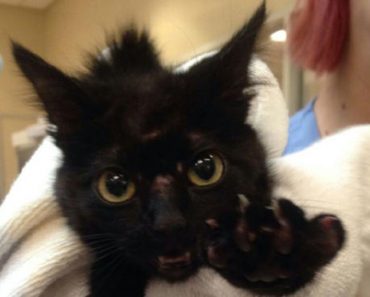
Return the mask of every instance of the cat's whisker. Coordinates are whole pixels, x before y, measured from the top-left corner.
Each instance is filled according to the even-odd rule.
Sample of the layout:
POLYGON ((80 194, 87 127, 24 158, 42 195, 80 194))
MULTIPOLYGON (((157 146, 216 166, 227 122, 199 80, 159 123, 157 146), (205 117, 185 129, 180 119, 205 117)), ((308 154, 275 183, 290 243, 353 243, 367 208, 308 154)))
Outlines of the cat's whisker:
POLYGON ((113 236, 114 236, 114 234, 106 233, 94 233, 96 234, 83 235, 80 237, 85 238, 98 238, 102 237, 107 238, 113 236))
POLYGON ((89 244, 100 243, 109 243, 114 241, 111 239, 99 238, 95 238, 97 239, 89 239, 87 240, 89 244))
POLYGON ((104 284, 110 277, 120 265, 122 261, 122 259, 120 255, 118 254, 109 261, 102 267, 101 266, 99 272, 102 274, 98 281, 101 285, 100 287, 101 289, 100 290, 104 289, 104 284))
POLYGON ((116 251, 112 251, 110 252, 105 254, 105 255, 98 257, 97 256, 94 260, 97 264, 98 262, 102 263, 102 261, 108 258, 113 255, 114 255, 114 252, 116 251))
POLYGON ((111 247, 117 246, 113 243, 115 242, 109 241, 95 241, 88 244, 90 245, 96 250, 100 248, 111 247))
POLYGON ((96 242, 92 242, 91 245, 95 250, 98 248, 102 247, 102 248, 106 247, 110 247, 114 246, 111 242, 101 241, 103 242, 99 241, 94 241, 96 242))
POLYGON ((90 243, 98 243, 103 242, 101 243, 105 242, 108 243, 113 241, 113 239, 109 238, 95 238, 91 239, 87 239, 87 241, 90 243))
POLYGON ((115 246, 114 242, 110 241, 98 240, 94 240, 96 241, 89 241, 89 244, 88 242, 89 247, 96 251, 98 251, 103 248, 115 246))
POLYGON ((113 269, 113 267, 117 267, 117 263, 121 263, 122 262, 122 258, 120 254, 119 255, 118 253, 114 256, 102 266, 100 266, 100 271, 106 276, 110 274, 108 273, 104 273, 108 271, 107 270, 111 272, 113 269))
POLYGON ((111 247, 110 249, 99 251, 97 252, 101 255, 99 257, 98 255, 95 259, 96 262, 103 260, 117 252, 119 250, 115 247, 111 247))

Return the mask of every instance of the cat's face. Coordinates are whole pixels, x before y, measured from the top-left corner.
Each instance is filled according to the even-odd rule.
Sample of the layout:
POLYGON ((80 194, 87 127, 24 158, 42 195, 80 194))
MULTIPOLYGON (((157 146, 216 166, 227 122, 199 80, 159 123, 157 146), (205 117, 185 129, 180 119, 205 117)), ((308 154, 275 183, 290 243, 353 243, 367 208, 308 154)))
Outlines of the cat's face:
POLYGON ((270 192, 264 152, 254 130, 244 124, 252 94, 242 91, 253 84, 247 70, 253 52, 255 39, 264 18, 264 11, 259 11, 243 29, 215 55, 205 59, 185 73, 176 73, 160 64, 152 45, 145 34, 140 34, 133 30, 125 31, 118 42, 111 44, 109 57, 93 59, 88 73, 77 78, 66 75, 17 45, 13 48, 16 60, 27 77, 33 84, 49 117, 50 122, 58 128, 53 134, 56 142, 63 152, 64 157, 55 185, 56 196, 70 224, 92 249, 97 258, 112 254, 128 259, 150 273, 159 274, 170 280, 181 279, 191 274, 201 262, 201 240, 208 221, 216 217, 231 223, 240 203, 239 198, 245 196, 251 201, 262 204, 268 203, 270 192))

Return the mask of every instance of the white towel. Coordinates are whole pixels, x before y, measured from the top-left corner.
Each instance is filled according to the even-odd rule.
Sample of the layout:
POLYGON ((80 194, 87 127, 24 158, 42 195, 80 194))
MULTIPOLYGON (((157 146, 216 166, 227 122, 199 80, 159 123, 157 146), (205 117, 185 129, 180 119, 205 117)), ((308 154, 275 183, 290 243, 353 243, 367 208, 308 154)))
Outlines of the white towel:
MULTIPOLYGON (((276 195, 291 199, 304 208, 311 215, 325 211, 337 214, 342 219, 347 230, 348 237, 345 247, 333 263, 327 266, 311 285, 294 295, 298 297, 356 297, 367 297, 365 288, 361 293, 359 287, 363 274, 362 270, 369 267, 370 224, 365 221, 370 219, 370 190, 370 162, 366 156, 370 150, 370 127, 357 128, 328 139, 300 153, 284 158, 276 158, 281 154, 286 142, 288 116, 280 91, 275 80, 268 69, 263 63, 256 61, 250 70, 271 84, 258 86, 258 95, 253 103, 247 122, 253 124, 261 137, 269 153, 272 168, 276 173, 276 195)), ((68 228, 53 196, 51 187, 56 168, 60 162, 61 154, 48 137, 26 166, 8 194, 0 208, 0 297, 74 297, 87 295, 87 272, 89 268, 89 257, 85 248, 74 233, 68 228)), ((210 269, 204 269, 185 283, 171 285, 161 280, 153 280, 148 287, 146 296, 151 297, 212 297, 253 297, 248 291, 234 288, 210 269)))

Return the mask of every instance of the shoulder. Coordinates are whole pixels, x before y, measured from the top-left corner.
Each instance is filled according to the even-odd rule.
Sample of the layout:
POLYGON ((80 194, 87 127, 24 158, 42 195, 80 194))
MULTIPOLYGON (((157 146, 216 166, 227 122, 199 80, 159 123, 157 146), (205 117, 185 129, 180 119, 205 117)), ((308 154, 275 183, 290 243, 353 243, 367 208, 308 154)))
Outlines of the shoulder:
POLYGON ((288 142, 284 152, 284 154, 289 154, 303 149, 307 147, 319 139, 320 135, 318 130, 316 118, 314 111, 314 106, 315 100, 311 100, 308 104, 294 115, 290 118, 289 125, 288 142))

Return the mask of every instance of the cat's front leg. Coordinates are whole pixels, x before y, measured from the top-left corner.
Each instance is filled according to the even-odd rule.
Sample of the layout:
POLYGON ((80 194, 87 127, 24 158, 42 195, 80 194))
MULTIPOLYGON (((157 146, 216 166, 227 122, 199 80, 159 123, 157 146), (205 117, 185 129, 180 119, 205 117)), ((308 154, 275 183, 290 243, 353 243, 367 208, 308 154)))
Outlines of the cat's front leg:
POLYGON ((309 220, 305 216, 304 212, 290 201, 281 198, 274 207, 268 208, 251 205, 245 207, 231 225, 223 224, 215 218, 207 220, 209 231, 205 245, 205 256, 209 265, 216 269, 224 277, 235 285, 252 290, 257 293, 279 296, 294 292, 312 280, 319 269, 330 262, 341 248, 344 241, 344 230, 341 223, 337 217, 327 214, 323 214, 309 220))
POLYGON ((87 297, 144 297, 145 293, 145 289, 149 278, 147 274, 138 269, 132 265, 122 261, 121 259, 108 257, 103 260, 95 261, 92 265, 90 273, 90 293, 87 297))

